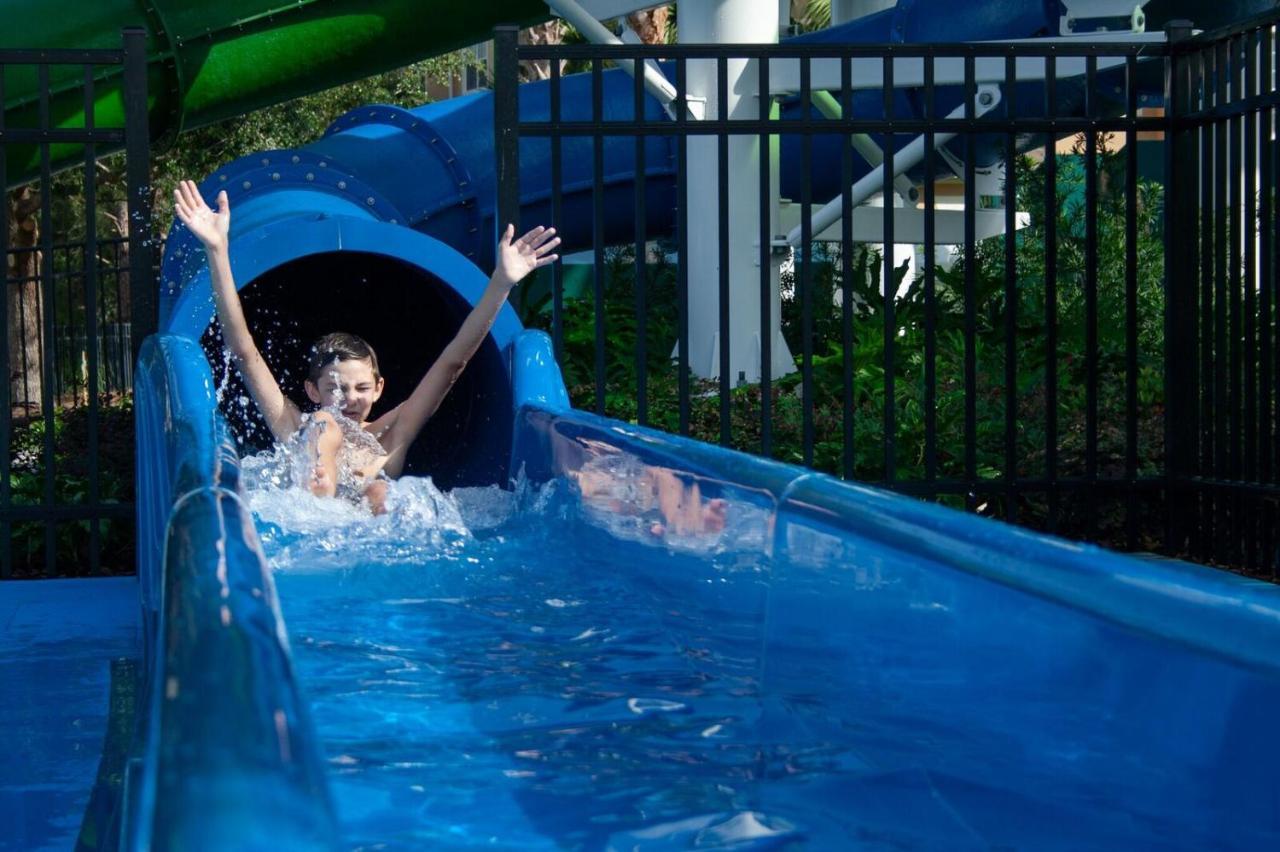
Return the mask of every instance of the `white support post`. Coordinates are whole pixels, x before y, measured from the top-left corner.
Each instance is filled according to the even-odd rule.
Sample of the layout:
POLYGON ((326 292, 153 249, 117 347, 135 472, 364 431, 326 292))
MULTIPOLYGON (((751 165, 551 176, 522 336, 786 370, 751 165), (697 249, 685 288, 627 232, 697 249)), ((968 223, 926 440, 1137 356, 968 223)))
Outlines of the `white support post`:
MULTIPOLYGON (((760 248, 758 242, 761 207, 771 216, 770 233, 777 233, 777 156, 771 157, 771 199, 759 199, 759 135, 731 136, 728 143, 729 275, 729 361, 731 382, 758 382, 761 375, 760 248)), ((698 377, 717 378, 720 372, 719 297, 719 173, 716 137, 694 135, 688 140, 688 238, 690 367, 698 377)), ((702 0, 681 5, 678 23, 681 43, 774 44, 778 39, 779 0, 702 0)), ((756 97, 758 74, 754 60, 730 59, 727 64, 727 102, 718 103, 715 60, 689 60, 686 84, 689 97, 705 99, 707 118, 753 119, 768 112, 771 99, 756 97)), ((781 334, 778 261, 770 256, 772 303, 770 311, 771 375, 777 377, 794 371, 794 360, 781 334)))

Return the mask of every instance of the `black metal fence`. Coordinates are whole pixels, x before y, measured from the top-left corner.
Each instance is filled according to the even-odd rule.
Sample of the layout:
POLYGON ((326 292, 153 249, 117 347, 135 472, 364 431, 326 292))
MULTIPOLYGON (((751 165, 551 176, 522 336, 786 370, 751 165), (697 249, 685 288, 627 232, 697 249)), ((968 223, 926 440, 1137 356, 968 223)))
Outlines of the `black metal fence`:
POLYGON ((1276 574, 1277 468, 1280 452, 1275 403, 1280 399, 1277 332, 1276 201, 1276 17, 1179 44, 1170 75, 1171 128, 1168 239, 1171 302, 1167 320, 1170 339, 1180 342, 1176 356, 1169 360, 1168 447, 1172 494, 1170 548, 1206 560, 1276 574))
POLYGON ((52 396, 56 407, 86 406, 92 389, 88 378, 90 335, 88 287, 90 283, 86 270, 91 261, 96 268, 96 314, 97 394, 114 399, 132 390, 128 239, 122 236, 96 240, 96 257, 85 258, 94 241, 53 244, 53 303, 46 308, 53 314, 54 341, 47 352, 39 331, 45 306, 40 288, 42 281, 40 249, 32 247, 10 248, 8 285, 13 290, 9 308, 18 315, 10 330, 12 404, 39 412, 44 358, 54 359, 52 396))
POLYGON ((134 571, 132 418, 128 395, 136 344, 155 327, 154 249, 151 235, 145 32, 125 29, 121 50, 0 50, 0 186, 6 194, 0 206, 0 232, 5 238, 4 292, 0 302, 0 326, 6 330, 7 345, 0 349, 0 399, 7 411, 0 428, 0 579, 121 573, 134 571), (118 214, 129 237, 100 237, 98 154, 125 147, 127 184, 118 214), (84 92, 82 123, 51 113, 52 78, 68 86, 67 68, 82 71, 73 82, 84 92), (37 81, 31 104, 4 96, 5 79, 37 81), (95 115, 119 97, 124 126, 99 127, 95 115), (23 188, 9 182, 26 162, 39 162, 38 181, 23 188), (57 176, 53 167, 73 147, 84 152, 73 172, 57 176), (5 115, 24 117, 6 126, 5 115))
POLYGON ((522 296, 524 320, 550 330, 576 405, 802 464, 1053 532, 1128 549, 1187 556, 1275 577, 1280 448, 1275 246, 1275 15, 1212 34, 1173 27, 1159 38, 947 45, 517 46, 514 29, 497 30, 495 97, 500 221, 548 221, 592 250, 589 282, 578 296, 567 295, 572 270, 557 264, 539 298, 536 282, 522 296), (760 221, 751 248, 758 266, 759 380, 745 385, 728 368, 732 315, 744 299, 730 278, 730 223, 748 212, 760 221), (716 139, 717 237, 690 246, 690 146, 699 137, 716 139), (764 116, 693 115, 685 87, 698 64, 715 67, 715 104, 734 86, 771 93, 764 116), (718 369, 690 371, 690 287, 718 290, 718 369), (614 63, 657 62, 677 90, 668 118, 654 112, 638 74, 620 100, 614 63), (551 60, 546 96, 516 94, 519 60, 551 60), (758 172, 730 175, 726 153, 731 138, 758 138, 758 172), (690 280, 691 252, 719 252, 718 280, 690 280), (518 186, 519 161, 545 160, 547 186, 518 186), (759 211, 730 207, 730 185, 756 185, 759 211), (776 324, 794 355, 794 370, 774 370, 776 324), (558 72, 563 61, 585 67, 586 86, 558 72), (829 200, 845 212, 829 225, 818 208, 829 200), (795 201, 771 210, 773 182, 795 201), (886 261, 895 245, 911 245, 907 262, 886 261), (748 59, 746 75, 730 84, 728 69, 748 59), (868 182, 887 203, 867 209, 868 182), (627 217, 610 216, 628 190, 627 217), (565 176, 589 163, 589 182, 565 176))

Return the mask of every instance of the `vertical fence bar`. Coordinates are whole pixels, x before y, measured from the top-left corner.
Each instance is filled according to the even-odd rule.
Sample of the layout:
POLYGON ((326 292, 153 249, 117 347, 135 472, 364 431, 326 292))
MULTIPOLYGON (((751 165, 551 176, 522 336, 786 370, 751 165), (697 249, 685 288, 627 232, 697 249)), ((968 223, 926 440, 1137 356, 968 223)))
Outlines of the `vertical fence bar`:
MULTIPOLYGON (((550 64, 549 94, 550 98, 550 117, 554 127, 550 139, 550 154, 552 223, 559 233, 564 233, 563 210, 563 169, 562 154, 563 138, 559 131, 559 124, 562 120, 561 111, 562 84, 560 59, 552 57, 550 64)), ((559 258, 552 266, 552 328, 553 350, 557 361, 563 369, 565 363, 563 348, 564 297, 563 260, 559 258)))
MULTIPOLYGON (((814 443, 814 409, 812 363, 813 357, 812 252, 812 135, 804 130, 801 139, 801 250, 800 274, 797 285, 801 302, 802 368, 802 457, 804 466, 812 466, 814 443)), ((806 122, 812 118, 809 57, 801 57, 800 62, 800 115, 806 122)))
MULTIPOLYGON (((1017 166, 1017 153, 1014 133, 1008 131, 1005 135, 1004 238, 1005 315, 1004 320, 1005 352, 1004 378, 1005 388, 1005 468, 1004 472, 1005 496, 1004 516, 1009 523, 1016 523, 1018 514, 1017 429, 1017 335, 1018 289, 1016 253, 1017 166)), ((1004 105, 1006 118, 1012 122, 1016 117, 1016 60, 1012 54, 1005 57, 1005 92, 1004 105)))
MULTIPOLYGON (((1229 441, 1226 449, 1228 462, 1227 477, 1233 484, 1240 480, 1242 465, 1242 332, 1243 318, 1241 269, 1242 253, 1241 207, 1243 203, 1241 195, 1241 117, 1237 113, 1226 120, 1227 158, 1226 188, 1227 192, 1226 223, 1229 245, 1227 261, 1228 316, 1227 325, 1229 359, 1228 406, 1229 441)), ((1233 488, 1228 506, 1229 510, 1226 557, 1230 565, 1237 565, 1240 561, 1242 532, 1240 491, 1233 488)), ((1240 40, 1236 38, 1225 39, 1226 63, 1226 103, 1233 108, 1240 102, 1240 40)), ((1217 478, 1223 478, 1220 470, 1217 478)))
POLYGON ((143 340, 158 329, 158 302, 155 278, 154 245, 152 222, 152 195, 150 181, 150 144, 148 120, 146 30, 131 26, 123 31, 125 59, 123 76, 125 89, 126 175, 129 214, 130 284, 132 339, 131 365, 135 362, 143 340))
MULTIPOLYGON (((55 410, 57 400, 54 396, 56 370, 55 325, 56 302, 55 297, 55 267, 53 245, 52 198, 52 176, 50 147, 48 141, 40 143, 40 243, 39 274, 42 293, 41 336, 43 340, 41 364, 41 411, 44 424, 43 457, 44 488, 42 506, 50 509, 56 505, 55 410)), ((49 67, 43 63, 37 66, 37 83, 39 91, 39 126, 43 134, 51 128, 50 112, 49 67)), ((56 522, 47 517, 44 523, 45 537, 45 575, 56 575, 56 522)))
POLYGON ((884 353, 884 415, 883 433, 884 479, 890 486, 896 479, 896 337, 897 323, 895 310, 897 291, 895 279, 896 247, 894 229, 894 209, 896 201, 894 186, 894 167, 895 147, 893 124, 895 111, 894 70, 894 57, 892 49, 887 49, 883 59, 883 108, 885 121, 890 124, 883 136, 884 153, 882 194, 883 204, 883 255, 881 269, 884 305, 883 317, 884 353))
MULTIPOLYGON (((1137 56, 1130 53, 1126 58, 1125 82, 1127 126, 1125 132, 1125 255, 1124 259, 1125 293, 1125 420, 1126 548, 1134 551, 1138 545, 1138 517, 1136 499, 1136 489, 1138 461, 1138 295, 1137 272, 1138 209, 1137 174, 1138 167, 1136 121, 1138 105, 1137 56)), ((1172 141, 1166 137, 1166 147, 1172 141)))
MULTIPOLYGON (((647 135, 639 132, 635 138, 636 179, 635 184, 635 265, 634 294, 636 318, 636 335, 635 368, 637 380, 636 393, 636 420, 641 425, 648 425, 647 386, 647 235, 646 156, 647 135)), ((636 73, 633 79, 634 120, 638 126, 643 122, 645 113, 644 73, 636 73)), ((642 70, 647 60, 643 60, 639 66, 642 70)))
MULTIPOLYGON (((1263 378, 1264 391, 1269 396, 1264 406, 1267 419, 1262 438, 1268 455, 1269 483, 1278 482, 1277 468, 1280 464, 1280 403, 1280 369, 1274 359, 1280 359, 1280 237, 1280 216, 1277 212, 1277 179, 1280 174, 1276 137, 1280 130, 1276 107, 1268 107, 1263 112, 1264 126, 1262 164, 1266 171, 1262 181, 1265 214, 1260 224, 1264 241, 1263 255, 1266 266, 1262 278, 1262 289, 1268 299, 1268 309, 1264 316, 1266 339, 1270 342, 1271 350, 1264 360, 1264 369, 1270 374, 1263 378)), ((1273 86, 1274 76, 1280 68, 1276 53, 1277 42, 1272 26, 1263 29, 1262 87, 1269 92, 1273 86)), ((1273 501, 1267 515, 1266 556, 1271 565, 1270 575, 1273 580, 1280 578, 1280 545, 1275 536, 1276 525, 1280 520, 1280 507, 1273 501)))
POLYGON ((926 122, 924 137, 925 152, 924 161, 924 294, 925 348, 924 359, 925 476, 930 488, 928 494, 931 499, 936 499, 937 463, 937 437, 936 372, 937 350, 936 310, 936 160, 934 127, 937 119, 934 84, 936 56, 931 53, 924 58, 923 77, 923 116, 926 122))
MULTIPOLYGON (((68 354, 72 344, 72 339, 69 335, 66 344, 62 345, 61 336, 56 333, 60 326, 73 332, 70 307, 73 303, 73 282, 69 273, 69 250, 53 245, 50 257, 51 276, 54 282, 53 296, 55 301, 51 304, 46 300, 46 315, 52 315, 52 327, 56 334, 46 340, 46 358, 52 359, 53 398, 56 402, 56 406, 60 408, 67 397, 63 379, 64 375, 61 362, 65 359, 69 362, 68 354), (65 282, 68 322, 64 324, 59 322, 58 301, 58 282, 65 282)), ((71 396, 71 407, 75 405, 73 396, 71 396)), ((74 389, 74 375, 71 379, 74 389)))
MULTIPOLYGON (((1242 480, 1252 483, 1257 482, 1257 390, 1258 327, 1256 322, 1257 204, 1256 192, 1257 144, 1256 108, 1251 105, 1256 93, 1256 66, 1258 33, 1254 31, 1241 38, 1244 79, 1243 99, 1249 104, 1243 117, 1243 187, 1244 209, 1241 236, 1244 254, 1243 268, 1244 362, 1244 408, 1242 425, 1244 437, 1242 480)), ((1259 501, 1247 496, 1247 515, 1244 520, 1245 568, 1250 575, 1257 570, 1258 515, 1259 501)))
POLYGON ((1195 384, 1197 363, 1196 347, 1190 344, 1197 340, 1196 291, 1195 270, 1188 266, 1190 247, 1197 242, 1185 228, 1189 222, 1194 230, 1195 222, 1193 203, 1197 190, 1194 133, 1181 127, 1183 114, 1190 111, 1191 89, 1189 77, 1191 64, 1180 44, 1190 35, 1190 26, 1166 27, 1167 51, 1164 62, 1164 184, 1165 188, 1163 232, 1164 264, 1164 395, 1166 406, 1163 428, 1164 448, 1165 552, 1170 555, 1182 554, 1189 539, 1194 548, 1194 534, 1191 521, 1199 512, 1186 505, 1189 492, 1183 482, 1194 463, 1198 430, 1189 432, 1186 422, 1198 412, 1195 384), (1185 341, 1184 345, 1170 346, 1176 338, 1185 341))
MULTIPOLYGON (((96 222, 96 149, 93 141, 85 143, 83 166, 85 209, 85 244, 82 250, 82 269, 86 315, 88 407, 87 416, 88 471, 89 487, 88 499, 94 515, 90 520, 90 540, 89 557, 91 574, 100 574, 101 528, 99 516, 101 495, 99 465, 99 388, 98 384, 99 362, 98 346, 99 336, 97 303, 98 295, 97 233, 96 222)), ((86 133, 92 133, 95 128, 95 86, 93 65, 85 65, 83 78, 85 127, 86 133)))
POLYGON ((508 225, 515 225, 519 236, 519 159, 518 28, 512 25, 501 25, 494 28, 494 124, 496 163, 495 186, 496 191, 495 240, 502 234, 508 225))
MULTIPOLYGON (((40 284, 42 305, 40 334, 42 341, 40 367, 40 413, 45 422, 44 458, 45 474, 44 508, 52 508, 56 503, 55 486, 58 463, 55 458, 54 431, 54 390, 56 355, 54 344, 55 325, 54 276, 54 211, 52 207, 52 171, 50 161, 49 142, 40 142, 40 273, 40 284)), ((45 577, 51 577, 58 572, 58 538, 56 534, 56 522, 45 518, 45 577)), ((40 95, 40 129, 50 129, 49 102, 49 65, 42 63, 36 67, 36 82, 40 95)))
MULTIPOLYGON (((1228 241, 1229 198, 1228 191, 1228 150, 1230 143, 1227 118, 1221 117, 1214 122, 1214 185, 1213 208, 1215 240, 1214 267, 1214 295, 1215 441, 1212 479, 1220 480, 1228 473, 1232 421, 1230 415, 1232 403, 1230 373, 1229 309, 1230 305, 1228 257, 1231 253, 1228 241)), ((1213 559, 1223 561, 1231 546, 1228 537, 1229 501, 1226 495, 1219 493, 1216 501, 1214 521, 1214 544, 1213 559)), ((1228 104, 1228 85, 1229 63, 1227 42, 1221 41, 1215 47, 1215 106, 1224 107, 1228 104)))
MULTIPOLYGON (((118 239, 113 242, 112 265, 115 286, 114 291, 117 322, 123 323, 125 315, 120 277, 121 277, 121 268, 120 259, 121 247, 125 244, 123 240, 118 239)), ((131 369, 128 359, 132 353, 132 323, 131 327, 130 346, 128 350, 121 346, 117 353, 117 362, 122 384, 131 376, 131 369)), ((132 387, 131 380, 127 386, 132 387)))
MULTIPOLYGON (((1197 209, 1201 212, 1200 223, 1199 289, 1201 318, 1200 339, 1201 379, 1201 454, 1196 472, 1212 478, 1214 471, 1214 450, 1217 424, 1215 402, 1217 382, 1214 341, 1214 269, 1215 241, 1213 200, 1214 196, 1214 124, 1210 118, 1198 122, 1199 140, 1197 170, 1201 177, 1197 209)), ((1210 489, 1198 495, 1202 512, 1197 526, 1200 546, 1197 556, 1202 560, 1208 560, 1212 552, 1215 496, 1210 489)), ((1198 107, 1206 111, 1213 103, 1213 68, 1211 47, 1197 52, 1196 79, 1200 91, 1198 107)))
MULTIPOLYGON (((760 330, 761 454, 766 457, 772 456, 772 346, 773 342, 772 321, 773 283, 772 230, 772 164, 771 135, 763 128, 759 137, 759 221, 760 307, 760 330)), ((772 118, 773 102, 770 94, 770 60, 763 56, 758 63, 759 116, 763 120, 772 118)))
MULTIPOLYGON (((977 466, 976 456, 977 446, 976 400, 977 392, 976 347, 976 215, 977 203, 975 165, 976 154, 975 133, 971 130, 964 130, 964 211, 963 215, 964 245, 964 372, 963 383, 965 396, 964 411, 964 445, 965 508, 971 512, 976 510, 977 466)), ((976 104, 975 61, 973 54, 964 56, 964 98, 966 106, 965 117, 971 121, 974 117, 976 104)))
POLYGON ((1085 111, 1089 126, 1085 139, 1085 264, 1084 288, 1085 294, 1086 432, 1085 477, 1087 482, 1084 503, 1087 537, 1093 537, 1096 527, 1096 512, 1098 468, 1098 299, 1097 286, 1098 264, 1098 176, 1096 115, 1097 57, 1090 54, 1086 59, 1085 111))
MULTIPOLYGON (((1274 244, 1272 226, 1274 210, 1272 165, 1273 132, 1272 109, 1261 108, 1259 123, 1258 182, 1260 189, 1258 228, 1259 378, 1258 424, 1259 446, 1258 481, 1268 484, 1274 483, 1273 456, 1273 344, 1273 330, 1274 244)), ((1270 88, 1272 76, 1272 28, 1264 27, 1260 32, 1258 75, 1262 90, 1270 88)), ((1263 564, 1269 564, 1274 579, 1276 566, 1273 508, 1263 508, 1261 545, 1263 564)))
MULTIPOLYGON (((730 410, 732 381, 730 361, 731 347, 729 314, 730 310, 729 179, 729 131, 717 134, 718 253, 718 278, 719 406, 719 441, 722 446, 731 445, 731 431, 730 410)), ((718 117, 723 123, 729 120, 728 109, 727 58, 719 55, 716 60, 716 76, 718 117)))
POLYGON ((677 120, 677 194, 677 246, 679 261, 677 273, 677 355, 678 423, 680 435, 689 435, 689 376, 688 267, 689 246, 688 231, 688 103, 686 98, 687 60, 681 55, 676 58, 677 120))
MULTIPOLYGON (((0 345, 0 410, 3 414, 0 424, 0 581, 12 577, 12 529, 9 517, 11 505, 11 451, 12 429, 11 369, 7 337, 4 345, 0 345)), ((9 321, 9 234, 7 185, 7 157, 6 144, 0 140, 0 248, 0 320, 0 326, 8 335, 9 321)), ((0 106, 6 103, 5 80, 7 67, 0 62, 0 106)), ((5 130, 4 109, 0 107, 0 134, 5 130)))
MULTIPOLYGON (((594 338, 595 413, 605 416, 607 391, 606 374, 606 331, 604 261, 604 136, 598 128, 592 137, 593 149, 592 161, 593 165, 592 221, 594 338)), ((594 55, 591 60, 591 73, 592 121, 598 125, 603 121, 603 93, 602 58, 594 55)))
POLYGON ((1051 128, 1046 140, 1044 167, 1045 333, 1045 379, 1046 397, 1045 420, 1045 473, 1048 489, 1047 527, 1051 532, 1056 529, 1059 509, 1059 500, 1057 454, 1058 439, 1057 430, 1058 411, 1057 390, 1057 225, 1058 209, 1056 184, 1057 179, 1056 132, 1054 128, 1057 110, 1056 83, 1056 58, 1052 55, 1045 58, 1045 109, 1051 128))
MULTIPOLYGON (((853 148, 850 139, 841 137, 841 194, 843 214, 841 221, 841 323, 843 404, 842 409, 842 474, 845 479, 853 479, 855 471, 855 430, 854 363, 856 355, 853 333, 853 248, 852 218, 853 148)), ((846 57, 841 59, 841 116, 847 119, 853 116, 852 65, 850 59, 846 57)))
MULTIPOLYGON (((78 274, 73 259, 74 247, 68 245, 63 251, 63 264, 66 283, 66 334, 68 341, 65 351, 65 357, 72 391, 71 407, 78 407, 81 393, 84 389, 76 344, 79 336, 77 332, 77 316, 79 312, 77 303, 75 281, 79 278, 81 299, 83 299, 85 282, 82 276, 78 274)), ((83 259, 84 246, 80 246, 81 254, 83 259)), ((64 351, 60 346, 60 353, 64 351)))

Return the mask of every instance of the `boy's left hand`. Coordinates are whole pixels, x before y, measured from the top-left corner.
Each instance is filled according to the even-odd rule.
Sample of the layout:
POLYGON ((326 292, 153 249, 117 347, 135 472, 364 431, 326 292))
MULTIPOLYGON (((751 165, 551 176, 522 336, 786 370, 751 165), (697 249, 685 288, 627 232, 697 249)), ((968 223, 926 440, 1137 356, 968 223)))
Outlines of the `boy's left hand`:
POLYGON ((558 260, 558 255, 550 252, 561 243, 553 228, 536 227, 519 238, 514 240, 514 225, 508 225, 499 241, 494 275, 501 278, 509 287, 513 286, 535 269, 558 260))

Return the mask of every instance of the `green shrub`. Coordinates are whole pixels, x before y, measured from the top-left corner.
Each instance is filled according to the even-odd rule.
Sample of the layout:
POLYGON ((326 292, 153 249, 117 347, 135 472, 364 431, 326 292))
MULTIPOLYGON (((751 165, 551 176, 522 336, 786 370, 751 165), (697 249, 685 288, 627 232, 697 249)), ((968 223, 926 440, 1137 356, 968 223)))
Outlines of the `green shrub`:
MULTIPOLYGON (((134 498, 134 460, 132 398, 126 397, 114 400, 103 399, 98 412, 98 499, 103 503, 131 503, 134 498)), ((56 409, 53 419, 54 466, 52 483, 54 506, 83 505, 89 501, 91 484, 89 465, 88 407, 56 409)), ((37 418, 13 429, 10 452, 10 490, 12 503, 17 506, 44 506, 47 490, 45 455, 46 420, 37 418)), ((58 576, 83 576, 90 572, 91 520, 61 520, 52 526, 58 576)), ((47 524, 42 521, 12 522, 10 543, 13 577, 42 576, 45 572, 47 524)), ((104 573, 130 573, 134 570, 135 544, 133 518, 100 520, 100 570, 104 573)))

